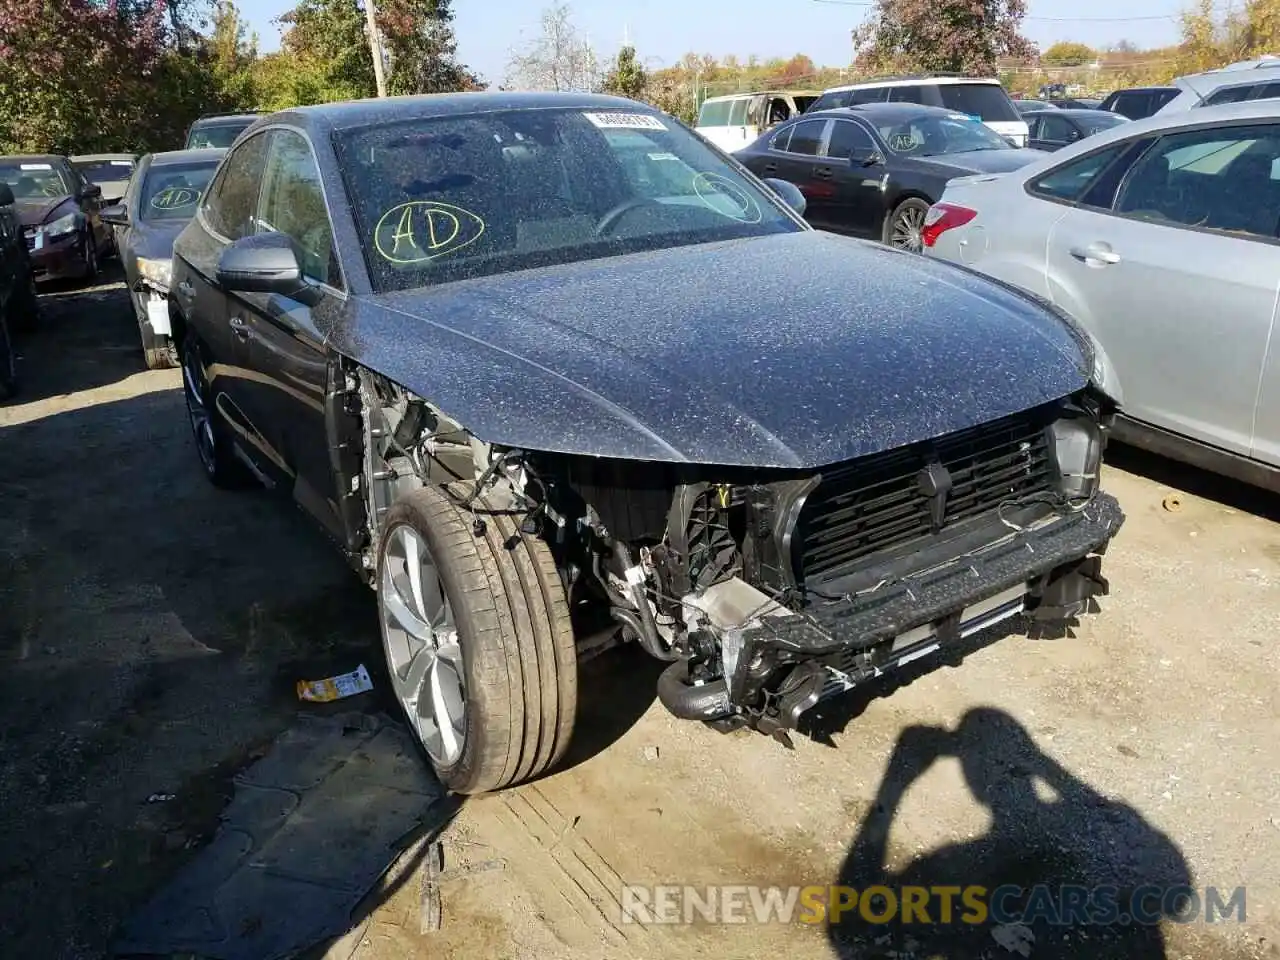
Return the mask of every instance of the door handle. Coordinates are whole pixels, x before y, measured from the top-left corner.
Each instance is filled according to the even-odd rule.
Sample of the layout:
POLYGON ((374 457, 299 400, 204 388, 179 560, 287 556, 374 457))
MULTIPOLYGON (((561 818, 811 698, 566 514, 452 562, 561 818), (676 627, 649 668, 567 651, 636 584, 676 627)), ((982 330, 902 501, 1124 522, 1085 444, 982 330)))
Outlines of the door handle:
POLYGON ((230 319, 229 324, 234 335, 242 339, 247 339, 249 335, 249 327, 241 316, 234 316, 230 319))
POLYGON ((833 172, 831 168, 827 167, 822 167, 814 170, 813 174, 816 179, 831 179, 833 176, 833 172))
POLYGON ((1108 244, 1102 243, 1093 243, 1083 247, 1073 247, 1068 251, 1072 257, 1091 265, 1111 265, 1119 263, 1121 259, 1119 255, 1113 252, 1108 244))
POLYGON ((773 163, 769 163, 763 166, 763 172, 767 174, 772 174, 777 172, 777 165, 773 163))

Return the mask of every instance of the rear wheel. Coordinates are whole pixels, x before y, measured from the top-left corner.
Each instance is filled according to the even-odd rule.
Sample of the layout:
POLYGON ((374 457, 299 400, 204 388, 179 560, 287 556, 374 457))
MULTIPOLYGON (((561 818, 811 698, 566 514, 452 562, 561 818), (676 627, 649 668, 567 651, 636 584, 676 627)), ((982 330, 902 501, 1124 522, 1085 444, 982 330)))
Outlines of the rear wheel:
POLYGON ((195 342, 188 342, 183 353, 183 385, 188 415, 200 460, 207 478, 216 486, 229 489, 244 486, 250 477, 248 471, 236 457, 224 423, 212 401, 198 346, 195 342))
POLYGON ((8 400, 17 394, 19 387, 19 381, 17 367, 17 359, 6 316, 0 312, 0 401, 8 400))
POLYGON ((923 232, 924 224, 930 205, 924 200, 917 198, 908 198, 900 203, 885 221, 883 240, 888 245, 911 252, 919 253, 923 252, 923 232))
POLYGON ((503 788, 539 775, 562 759, 572 733, 577 704, 577 660, 565 590, 546 542, 521 533, 511 515, 483 513, 484 532, 476 534, 469 516, 445 490, 428 486, 397 501, 387 512, 378 556, 377 584, 382 640, 392 687, 409 724, 441 781, 456 793, 473 794, 503 788))

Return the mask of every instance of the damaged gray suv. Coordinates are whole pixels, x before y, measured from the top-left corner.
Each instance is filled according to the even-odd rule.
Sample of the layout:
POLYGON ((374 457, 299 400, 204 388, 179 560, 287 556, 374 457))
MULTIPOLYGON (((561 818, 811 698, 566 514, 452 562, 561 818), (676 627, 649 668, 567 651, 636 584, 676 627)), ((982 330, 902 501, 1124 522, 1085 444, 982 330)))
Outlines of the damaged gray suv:
POLYGON ((1052 622, 1092 611, 1107 588, 1099 558, 1124 520, 1115 500, 1099 489, 1099 470, 1113 403, 1099 383, 1092 344, 1070 321, 1022 294, 964 270, 807 227, 801 195, 787 184, 759 181, 671 117, 630 101, 600 96, 499 94, 404 98, 293 109, 257 121, 228 153, 174 251, 170 306, 196 448, 209 479, 228 488, 255 477, 312 513, 375 592, 389 684, 441 780, 462 794, 498 789, 539 775, 562 758, 575 724, 578 662, 623 642, 666 662, 658 696, 676 716, 786 737, 815 703, 1022 611, 1052 622))

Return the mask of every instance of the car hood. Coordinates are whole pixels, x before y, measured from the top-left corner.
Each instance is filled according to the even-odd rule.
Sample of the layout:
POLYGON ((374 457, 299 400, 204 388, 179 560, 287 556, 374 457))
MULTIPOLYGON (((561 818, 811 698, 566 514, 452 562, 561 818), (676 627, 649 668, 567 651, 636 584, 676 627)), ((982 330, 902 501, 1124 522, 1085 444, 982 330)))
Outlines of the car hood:
POLYGON ((524 448, 635 459, 784 467, 820 466, 935 437, 1063 397, 1086 385, 1093 360, 1073 329, 1028 298, 948 265, 872 243, 813 230, 529 270, 356 300, 351 321, 329 332, 335 348, 432 402, 485 441, 524 448))
POLYGON ((1031 149, 1019 148, 961 152, 928 159, 930 163, 942 168, 948 168, 959 173, 1005 173, 1018 169, 1033 161, 1043 159, 1043 152, 1031 149))
POLYGON ((15 204, 22 226, 29 226, 39 225, 53 219, 53 214, 60 206, 72 203, 70 195, 56 198, 18 199, 15 204))

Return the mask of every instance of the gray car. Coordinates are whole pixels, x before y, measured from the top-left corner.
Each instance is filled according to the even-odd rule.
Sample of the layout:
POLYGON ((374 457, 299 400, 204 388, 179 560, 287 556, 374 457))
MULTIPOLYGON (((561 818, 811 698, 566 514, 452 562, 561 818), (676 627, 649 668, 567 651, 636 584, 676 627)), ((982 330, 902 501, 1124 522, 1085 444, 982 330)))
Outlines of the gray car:
POLYGON ((225 150, 212 148, 147 154, 141 159, 122 203, 102 209, 102 219, 115 229, 126 280, 138 320, 146 364, 151 369, 171 367, 178 365, 170 330, 167 300, 170 282, 173 241, 192 217, 225 150))
POLYGON ((1152 117, 1097 134, 1011 174, 953 179, 926 221, 925 252, 1026 289, 1069 314, 1093 335, 1107 361, 1107 390, 1122 402, 1116 437, 1267 488, 1280 490, 1280 339, 1275 336, 1280 277, 1280 105, 1261 101, 1152 117))
POLYGON ((73 156, 69 158, 73 167, 91 184, 102 187, 102 203, 109 204, 118 202, 123 198, 137 163, 138 155, 130 153, 109 153, 73 156))

